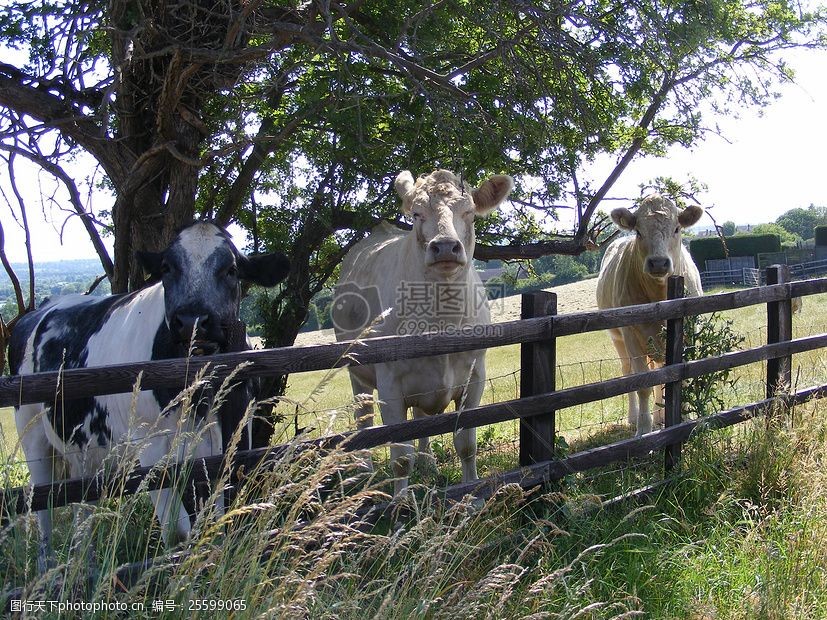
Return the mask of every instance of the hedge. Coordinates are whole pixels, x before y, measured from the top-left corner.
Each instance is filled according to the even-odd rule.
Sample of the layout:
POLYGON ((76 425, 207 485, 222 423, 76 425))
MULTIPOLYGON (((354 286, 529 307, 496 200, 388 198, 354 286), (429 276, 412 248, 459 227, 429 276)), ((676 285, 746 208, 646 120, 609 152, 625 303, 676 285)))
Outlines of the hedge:
MULTIPOLYGON (((776 234, 763 234, 761 235, 741 235, 724 237, 728 251, 728 257, 741 256, 754 256, 758 265, 758 254, 768 252, 781 252, 781 237, 776 234)), ((694 238, 690 241, 689 250, 694 262, 700 271, 705 271, 705 260, 727 258, 721 238, 715 237, 694 238)))

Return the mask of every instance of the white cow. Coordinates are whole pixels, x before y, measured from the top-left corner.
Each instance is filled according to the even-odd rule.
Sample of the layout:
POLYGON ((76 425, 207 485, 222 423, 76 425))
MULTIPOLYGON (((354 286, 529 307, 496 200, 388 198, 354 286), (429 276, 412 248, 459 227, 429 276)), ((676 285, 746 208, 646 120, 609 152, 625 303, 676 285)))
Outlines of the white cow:
MULTIPOLYGON (((490 323, 490 314, 484 288, 472 264, 475 243, 474 218, 490 213, 508 196, 514 186, 511 176, 494 175, 474 190, 450 171, 439 170, 414 180, 409 171, 400 172, 394 186, 402 200, 402 212, 413 219, 413 230, 404 231, 384 223, 374 228, 371 235, 353 247, 343 261, 332 312, 337 341, 359 338, 372 325, 371 336, 421 333, 432 330, 457 331, 465 327, 490 323)), ((364 428, 373 424, 373 389, 377 389, 384 424, 403 423, 411 406, 415 417, 442 413, 452 400, 457 408, 475 408, 480 402, 485 380, 484 350, 349 368, 353 392, 359 404, 356 413, 357 427, 364 428)), ((463 481, 477 480, 475 428, 457 430, 453 441, 462 463, 463 481)), ((406 486, 413 459, 412 443, 391 445, 391 459, 396 477, 395 492, 400 493, 406 486)), ((427 439, 420 441, 420 450, 427 450, 427 439)))
MULTIPOLYGON (((694 225, 703 214, 703 208, 691 205, 681 211, 668 199, 656 193, 645 197, 634 213, 624 208, 614 209, 611 213, 612 220, 621 228, 635 233, 618 238, 610 245, 603 258, 597 284, 597 304, 600 309, 613 308, 666 300, 666 286, 668 275, 684 276, 686 296, 702 296, 700 275, 689 253, 681 242, 681 229, 694 225)), ((648 357, 650 339, 657 343, 664 323, 656 322, 610 330, 613 343, 621 359, 623 374, 643 372, 656 362, 648 357)), ((651 389, 645 388, 629 395, 628 419, 639 435, 652 431, 652 417, 649 405, 651 389)))

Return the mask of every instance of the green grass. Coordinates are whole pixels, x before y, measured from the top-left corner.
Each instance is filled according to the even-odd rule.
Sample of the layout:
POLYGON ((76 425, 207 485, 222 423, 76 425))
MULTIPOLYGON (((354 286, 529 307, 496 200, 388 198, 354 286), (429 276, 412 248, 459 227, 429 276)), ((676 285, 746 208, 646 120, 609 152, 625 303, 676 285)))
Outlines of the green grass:
POLYGON ((14 420, 14 410, 10 407, 6 407, 4 408, 0 408, 0 446, 13 448, 16 445, 18 437, 14 420))
MULTIPOLYGON (((299 412, 298 427, 341 431, 354 429, 350 405, 352 401, 350 385, 346 369, 319 371, 291 375, 286 393, 292 404, 281 406, 279 410, 289 421, 299 412)), ((598 382, 621 375, 620 365, 608 335, 602 331, 559 338, 557 344, 557 385, 559 389, 598 382)), ((616 429, 618 425, 625 425, 627 401, 624 396, 561 410, 557 414, 558 433, 571 445, 594 445, 592 438, 595 434, 602 439, 606 428, 616 429)), ((519 344, 489 349, 486 356, 487 384, 481 405, 519 398, 519 344)), ((722 397, 726 407, 764 399, 766 390, 765 377, 766 363, 761 362, 734 370, 735 388, 722 397)), ((721 317, 734 321, 734 331, 745 338, 743 348, 762 346, 766 341, 766 305, 760 305, 719 313, 721 317)), ((827 294, 806 297, 802 312, 793 316, 793 337, 827 332, 827 294)), ((821 383, 827 375, 824 358, 819 352, 793 356, 793 376, 796 387, 801 387, 821 383)), ((516 466, 516 448, 512 448, 510 459, 500 450, 490 450, 491 462, 481 453, 481 474, 493 473, 516 466)), ((518 423, 514 421, 496 425, 487 431, 492 443, 503 445, 519 436, 518 423)), ((435 439, 450 452, 452 448, 450 435, 435 439)), ((293 423, 285 427, 280 441, 290 439, 293 423)), ((612 429, 611 438, 620 438, 619 433, 612 429)), ((519 303, 518 295, 509 303, 519 303)))
MULTIPOLYGON (((827 479, 827 410, 811 404, 769 423, 761 418, 738 428, 697 436, 688 446, 680 479, 647 504, 601 510, 577 484, 530 494, 508 486, 483 505, 467 503, 445 506, 423 494, 408 502, 411 516, 386 522, 369 532, 342 526, 341 516, 384 496, 371 484, 342 493, 359 475, 348 455, 307 452, 271 471, 253 474, 264 494, 251 506, 245 497, 223 517, 208 515, 198 522, 196 535, 183 547, 189 554, 182 564, 161 550, 156 535, 140 535, 150 512, 136 497, 97 507, 91 520, 77 527, 62 519, 63 536, 82 531, 77 539, 97 546, 100 577, 87 590, 84 545, 62 547, 62 565, 40 582, 31 572, 0 562, 0 572, 7 586, 27 584, 29 601, 46 597, 35 590, 63 578, 61 595, 73 600, 138 601, 170 600, 188 606, 190 600, 239 601, 246 607, 234 617, 389 618, 508 618, 533 617, 766 618, 827 618, 827 479), (160 554, 154 569, 125 590, 110 579, 117 563, 146 554, 160 554)), ((137 617, 180 618, 179 610, 137 617)), ((193 611, 192 617, 216 618, 216 613, 193 611)), ((14 543, 6 529, 4 546, 14 543)), ((629 489, 621 480, 617 490, 629 489)))

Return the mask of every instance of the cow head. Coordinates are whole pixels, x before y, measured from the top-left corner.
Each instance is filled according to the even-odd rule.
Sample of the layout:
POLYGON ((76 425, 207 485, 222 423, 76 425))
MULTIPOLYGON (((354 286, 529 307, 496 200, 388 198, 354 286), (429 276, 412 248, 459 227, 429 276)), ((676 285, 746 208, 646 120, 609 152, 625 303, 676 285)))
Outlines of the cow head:
POLYGON ((413 233, 422 250, 426 273, 436 278, 451 278, 464 269, 473 255, 475 242, 474 217, 486 215, 495 209, 510 193, 513 187, 512 177, 505 175, 493 175, 474 190, 450 171, 437 170, 429 174, 423 174, 415 182, 410 171, 402 171, 395 180, 395 189, 402 199, 402 211, 413 218, 413 233))
POLYGON ((672 201, 658 194, 652 194, 644 198, 634 213, 625 208, 612 209, 611 218, 620 228, 636 232, 637 253, 643 258, 643 271, 655 278, 661 279, 673 274, 674 265, 681 250, 681 229, 694 225, 703 214, 703 208, 692 205, 680 211, 672 201))
POLYGON ((210 222, 200 221, 183 229, 164 252, 138 252, 138 258, 144 268, 155 279, 160 279, 164 289, 165 317, 174 341, 185 347, 193 340, 193 351, 203 354, 210 354, 226 350, 228 329, 238 320, 242 280, 270 288, 284 279, 289 271, 289 260, 283 255, 278 253, 247 257, 235 249, 226 230, 210 222))

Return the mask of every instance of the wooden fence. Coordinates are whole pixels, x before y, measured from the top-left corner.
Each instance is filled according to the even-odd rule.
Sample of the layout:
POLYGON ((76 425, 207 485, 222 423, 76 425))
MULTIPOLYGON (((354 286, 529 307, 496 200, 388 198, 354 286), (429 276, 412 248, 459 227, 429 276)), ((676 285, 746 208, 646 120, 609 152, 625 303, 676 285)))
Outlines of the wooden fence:
MULTIPOLYGON (((142 389, 186 387, 198 371, 208 366, 219 381, 233 372, 238 379, 332 368, 354 363, 367 364, 521 343, 521 394, 517 399, 387 426, 378 426, 300 443, 298 447, 318 445, 356 450, 452 432, 459 427, 477 427, 510 420, 520 419, 520 468, 483 481, 453 486, 443 491, 445 498, 458 498, 469 492, 485 497, 502 483, 517 482, 527 487, 661 448, 666 450, 666 468, 674 467, 680 456, 680 445, 698 425, 728 426, 783 403, 791 404, 825 396, 827 385, 815 386, 789 395, 791 355, 827 347, 827 334, 791 339, 791 298, 827 292, 827 279, 787 282, 787 267, 769 267, 767 286, 696 298, 682 298, 682 279, 672 278, 668 287, 673 300, 601 311, 557 316, 555 295, 543 293, 523 295, 523 319, 462 333, 385 337, 361 341, 230 353, 210 357, 159 361, 0 378, 0 406, 53 400, 58 393, 63 399, 131 391, 138 380, 142 389), (660 369, 555 391, 554 381, 556 338, 652 321, 667 322, 667 365, 660 369), (666 384, 666 428, 561 459, 554 459, 555 411, 661 384, 666 384), (683 317, 755 305, 767 304, 767 345, 691 362, 682 361, 682 323, 683 317), (698 420, 680 422, 680 382, 685 379, 767 359, 767 399, 698 420)), ((78 501, 93 501, 113 491, 112 481, 101 477, 5 490, 6 510, 21 512, 78 501)), ((186 470, 203 473, 214 481, 223 469, 223 456, 168 467, 162 472, 137 467, 126 481, 119 479, 116 489, 123 494, 164 487, 186 470)), ((296 443, 237 453, 233 466, 249 471, 296 449, 296 443)))
POLYGON ((823 275, 827 272, 827 260, 824 259, 795 264, 789 266, 791 277, 793 279, 801 279, 810 278, 823 275))

